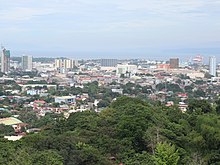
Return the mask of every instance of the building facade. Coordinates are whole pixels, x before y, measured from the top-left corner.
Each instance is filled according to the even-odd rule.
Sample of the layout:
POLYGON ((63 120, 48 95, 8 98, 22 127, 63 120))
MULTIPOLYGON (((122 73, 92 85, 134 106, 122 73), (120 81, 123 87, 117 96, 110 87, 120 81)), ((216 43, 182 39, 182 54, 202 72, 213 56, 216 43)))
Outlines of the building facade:
POLYGON ((214 56, 212 57, 210 57, 209 60, 209 74, 215 77, 216 77, 216 57, 214 56))
POLYGON ((10 69, 10 51, 5 49, 6 48, 2 47, 1 60, 1 72, 6 73, 8 73, 10 69))
POLYGON ((55 68, 56 68, 58 72, 63 73, 70 71, 78 65, 78 61, 70 59, 55 59, 55 68))
POLYGON ((32 71, 33 64, 32 61, 32 56, 28 56, 24 55, 23 57, 22 55, 22 70, 27 71, 32 71))
POLYGON ((62 103, 71 104, 76 102, 75 98, 76 100, 76 97, 74 96, 63 96, 59 97, 55 97, 55 103, 62 103))
POLYGON ((131 77, 129 76, 136 74, 138 69, 136 65, 132 65, 126 64, 122 65, 124 64, 119 64, 121 65, 117 65, 116 72, 116 73, 118 76, 123 75, 127 77, 131 77))
POLYGON ((101 59, 101 67, 116 67, 116 66, 118 62, 118 60, 116 59, 101 59))
POLYGON ((173 69, 178 69, 179 67, 179 58, 171 58, 170 61, 170 68, 173 69))

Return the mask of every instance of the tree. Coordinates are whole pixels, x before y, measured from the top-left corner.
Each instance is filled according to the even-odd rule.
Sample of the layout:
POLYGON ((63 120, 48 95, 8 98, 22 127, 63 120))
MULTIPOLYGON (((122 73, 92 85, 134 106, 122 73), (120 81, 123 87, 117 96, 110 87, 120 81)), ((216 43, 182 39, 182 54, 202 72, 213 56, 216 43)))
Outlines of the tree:
POLYGON ((201 89, 197 89, 194 93, 194 97, 205 97, 206 93, 201 89))
POLYGON ((79 141, 76 145, 77 151, 76 150, 77 154, 75 156, 75 163, 73 164, 80 165, 108 165, 111 163, 109 162, 102 156, 98 150, 91 146, 87 144, 80 142, 79 141))
POLYGON ((190 77, 185 74, 181 74, 177 76, 181 78, 179 79, 190 79, 190 77))
POLYGON ((216 102, 217 106, 216 105, 216 110, 217 114, 219 114, 220 116, 220 100, 219 98, 216 102))
POLYGON ((29 124, 30 127, 34 126, 33 125, 38 119, 35 112, 33 111, 23 110, 18 114, 20 114, 18 118, 22 121, 29 124))
POLYGON ((6 164, 9 165, 30 165, 34 163, 32 160, 31 156, 28 152, 26 148, 22 148, 24 149, 19 149, 14 153, 13 154, 11 157, 11 160, 6 164))
POLYGON ((38 165, 63 165, 63 157, 59 155, 56 151, 50 150, 45 150, 47 151, 43 151, 37 152, 32 155, 33 163, 33 164, 38 165))
MULTIPOLYGON (((162 104, 158 104, 154 102, 149 103, 137 98, 126 97, 124 96, 118 98, 105 109, 98 113, 91 111, 72 113, 67 120, 62 116, 50 113, 35 122, 36 126, 42 126, 41 132, 34 134, 31 133, 17 141, 13 142, 0 138, 0 164, 7 165, 10 161, 11 165, 18 164, 60 164, 70 165, 74 164, 79 165, 105 165, 116 164, 120 162, 130 165, 136 165, 155 164, 159 165, 192 164, 208 164, 212 165, 220 163, 220 120, 219 115, 214 111, 212 106, 208 101, 200 100, 191 100, 189 106, 190 110, 183 114, 176 106, 166 107, 162 104)), ((23 111, 19 114, 27 121, 31 118, 36 118, 31 114, 25 115, 30 111, 23 111)), ((97 89, 110 98, 109 92, 101 87, 97 89)), ((138 89, 138 86, 134 84, 138 89)))
POLYGON ((186 92, 191 93, 192 93, 193 87, 191 86, 185 86, 184 88, 186 92))
POLYGON ((0 136, 5 136, 14 134, 14 130, 12 126, 8 126, 6 125, 0 124, 0 136))
POLYGON ((0 118, 6 118, 11 116, 12 114, 8 111, 0 111, 0 118))
POLYGON ((125 159, 125 164, 128 165, 144 165, 153 164, 153 160, 151 155, 144 151, 145 152, 139 153, 137 153, 133 155, 133 156, 126 160, 125 159))
POLYGON ((148 94, 150 94, 152 91, 152 87, 150 86, 146 86, 142 87, 142 92, 148 94))
POLYGON ((106 107, 109 106, 110 102, 109 104, 109 101, 105 100, 101 100, 98 104, 98 108, 106 107))
POLYGON ((156 148, 156 152, 154 156, 153 157, 156 165, 177 165, 180 158, 178 151, 177 149, 176 151, 175 145, 172 145, 165 142, 166 143, 159 143, 156 148))
POLYGON ((147 144, 147 146, 151 152, 151 153, 155 154, 155 149, 157 145, 158 144, 163 141, 161 140, 165 138, 163 137, 162 137, 160 128, 155 126, 151 126, 153 127, 150 127, 146 130, 145 135, 144 137, 147 144))
POLYGON ((203 113, 209 113, 213 111, 211 104, 206 100, 196 100, 194 99, 189 101, 188 112, 192 112, 203 113))

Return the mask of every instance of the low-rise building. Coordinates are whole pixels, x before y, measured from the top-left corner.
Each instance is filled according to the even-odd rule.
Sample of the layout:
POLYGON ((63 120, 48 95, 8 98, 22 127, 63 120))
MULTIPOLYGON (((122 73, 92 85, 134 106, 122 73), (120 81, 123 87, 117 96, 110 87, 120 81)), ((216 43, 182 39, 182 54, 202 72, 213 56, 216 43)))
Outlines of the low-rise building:
POLYGON ((62 96, 60 97, 55 97, 55 102, 58 103, 62 103, 71 104, 76 102, 76 97, 74 96, 62 96))

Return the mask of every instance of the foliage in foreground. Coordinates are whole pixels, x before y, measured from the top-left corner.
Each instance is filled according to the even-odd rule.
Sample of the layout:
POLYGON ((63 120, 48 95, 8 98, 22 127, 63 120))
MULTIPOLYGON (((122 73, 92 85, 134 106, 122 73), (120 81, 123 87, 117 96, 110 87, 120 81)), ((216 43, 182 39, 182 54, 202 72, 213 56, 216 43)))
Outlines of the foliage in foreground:
POLYGON ((125 97, 121 97, 111 104, 110 107, 99 113, 89 111, 76 113, 71 114, 67 120, 60 118, 53 124, 46 127, 41 133, 35 134, 30 134, 19 141, 14 142, 10 142, 3 139, 0 140, 0 164, 11 165, 16 164, 29 165, 27 164, 81 165, 113 165, 121 162, 127 165, 144 165, 149 164, 164 165, 187 164, 220 164, 220 122, 218 113, 213 109, 209 111, 201 109, 207 106, 197 107, 195 103, 188 113, 183 113, 176 107, 168 108, 161 105, 151 105, 139 99, 125 97))

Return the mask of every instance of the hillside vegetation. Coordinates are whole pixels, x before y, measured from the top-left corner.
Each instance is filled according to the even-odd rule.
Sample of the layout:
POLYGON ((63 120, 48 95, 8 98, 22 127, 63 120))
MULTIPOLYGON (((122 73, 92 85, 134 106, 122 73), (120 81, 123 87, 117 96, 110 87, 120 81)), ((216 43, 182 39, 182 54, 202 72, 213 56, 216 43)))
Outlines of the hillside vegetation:
POLYGON ((61 117, 57 118, 55 124, 44 126, 42 132, 35 134, 30 134, 15 142, 7 141, 2 138, 0 141, 0 164, 9 165, 44 165, 115 165, 121 163, 128 165, 164 165, 187 164, 191 165, 206 164, 215 165, 220 164, 220 117, 213 106, 205 105, 209 102, 193 104, 188 112, 182 113, 178 108, 174 107, 169 108, 159 104, 150 104, 139 99, 126 97, 120 97, 106 109, 99 113, 89 111, 74 113, 73 112, 67 120, 61 117))

